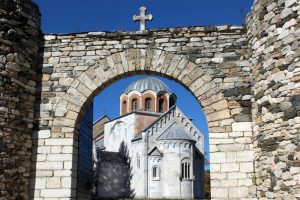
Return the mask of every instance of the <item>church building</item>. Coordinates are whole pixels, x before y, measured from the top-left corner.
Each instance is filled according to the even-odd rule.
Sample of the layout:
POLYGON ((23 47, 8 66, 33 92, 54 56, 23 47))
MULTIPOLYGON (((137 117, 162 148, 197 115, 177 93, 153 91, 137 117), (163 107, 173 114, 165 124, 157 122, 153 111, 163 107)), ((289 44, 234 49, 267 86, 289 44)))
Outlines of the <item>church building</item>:
POLYGON ((95 198, 154 198, 159 199, 163 198, 174 199, 199 199, 204 197, 204 139, 203 135, 196 127, 193 123, 176 105, 177 96, 171 92, 168 86, 159 79, 151 77, 146 77, 135 81, 130 84, 120 96, 120 116, 111 120, 106 116, 93 125, 103 128, 94 136, 95 162, 95 198))

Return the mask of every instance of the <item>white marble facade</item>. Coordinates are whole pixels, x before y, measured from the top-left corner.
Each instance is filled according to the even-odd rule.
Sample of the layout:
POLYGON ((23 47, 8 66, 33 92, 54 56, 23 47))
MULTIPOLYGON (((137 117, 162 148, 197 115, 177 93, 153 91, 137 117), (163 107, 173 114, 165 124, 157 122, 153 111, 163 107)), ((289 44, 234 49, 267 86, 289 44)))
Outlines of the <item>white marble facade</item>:
MULTIPOLYGON (((130 185, 130 196, 136 198, 167 198, 171 199, 178 198, 184 199, 201 198, 204 196, 204 180, 203 176, 204 168, 204 141, 203 134, 196 128, 191 120, 175 105, 163 112, 164 113, 141 111, 143 110, 129 112, 117 118, 106 123, 104 127, 104 145, 100 148, 105 152, 113 152, 118 153, 127 151, 128 163, 130 171, 129 181, 130 185), (149 123, 144 123, 146 119, 149 123)), ((101 181, 101 187, 105 187, 105 182, 101 181)), ((109 190, 107 190, 105 196, 109 197, 109 190)), ((151 86, 149 86, 146 90, 151 90, 151 86)), ((113 164, 109 167, 114 170, 113 164)), ((118 182, 119 177, 115 177, 118 182)), ((98 196, 102 196, 101 191, 98 196)), ((103 191, 99 188, 98 190, 103 191)))

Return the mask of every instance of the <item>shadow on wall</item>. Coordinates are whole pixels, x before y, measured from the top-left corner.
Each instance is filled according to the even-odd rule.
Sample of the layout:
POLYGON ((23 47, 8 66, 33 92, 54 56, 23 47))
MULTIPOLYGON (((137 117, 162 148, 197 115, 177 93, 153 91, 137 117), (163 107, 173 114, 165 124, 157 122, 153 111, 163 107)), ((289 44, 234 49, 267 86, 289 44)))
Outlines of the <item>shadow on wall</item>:
POLYGON ((92 196, 92 200, 101 199, 109 199, 130 198, 134 198, 135 194, 134 190, 130 189, 130 185, 132 178, 132 169, 130 166, 130 160, 127 145, 123 142, 122 142, 119 149, 119 152, 106 152, 99 149, 96 150, 97 160, 95 164, 94 175, 94 190, 92 196))

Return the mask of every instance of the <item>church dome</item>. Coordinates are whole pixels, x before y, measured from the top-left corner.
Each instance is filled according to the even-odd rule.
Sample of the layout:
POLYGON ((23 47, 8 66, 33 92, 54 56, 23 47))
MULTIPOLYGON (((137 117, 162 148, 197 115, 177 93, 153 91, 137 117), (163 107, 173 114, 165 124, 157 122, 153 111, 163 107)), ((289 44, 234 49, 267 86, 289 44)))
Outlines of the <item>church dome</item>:
POLYGON ((151 90, 157 93, 162 92, 166 92, 170 94, 171 94, 171 90, 169 88, 165 83, 160 80, 156 78, 150 77, 145 77, 147 78, 142 78, 133 82, 127 87, 123 93, 127 94, 132 91, 137 91, 141 93, 145 92, 143 91, 151 90))

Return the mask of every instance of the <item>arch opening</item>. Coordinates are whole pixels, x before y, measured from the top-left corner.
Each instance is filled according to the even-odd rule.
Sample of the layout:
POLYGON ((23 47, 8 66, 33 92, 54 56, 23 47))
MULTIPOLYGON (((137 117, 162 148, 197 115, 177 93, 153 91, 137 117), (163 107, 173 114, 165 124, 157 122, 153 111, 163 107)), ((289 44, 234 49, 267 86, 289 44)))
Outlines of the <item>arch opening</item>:
MULTIPOLYGON (((94 118, 100 118, 97 120, 94 119, 96 122, 103 117, 103 114, 107 115, 111 112, 107 110, 109 109, 113 109, 113 105, 112 96, 109 96, 110 101, 102 106, 107 106, 106 110, 103 112, 99 114, 99 110, 103 111, 103 107, 99 108, 95 103, 98 97, 95 98, 94 103, 94 112, 98 111, 97 117, 95 116, 94 118)), ((186 96, 188 93, 190 96, 190 98, 184 100, 187 101, 193 99, 194 103, 194 105, 198 105, 199 109, 195 117, 195 119, 197 115, 200 115, 199 112, 202 112, 199 104, 198 101, 195 101, 193 96, 181 86, 179 84, 167 79, 158 77, 158 78, 164 80, 162 81, 167 81, 173 84, 175 88, 176 91, 179 87, 183 92, 184 90, 184 94, 180 96, 186 96)), ((113 91, 117 88, 112 86, 116 84, 119 82, 124 82, 128 83, 127 79, 136 79, 142 77, 142 78, 145 76, 138 76, 133 76, 130 78, 126 78, 119 81, 117 81, 106 89, 101 92, 99 96, 103 96, 113 92, 113 91), (112 89, 109 88, 113 87, 112 89), (108 92, 105 91, 110 91, 108 92)), ((132 165, 137 167, 138 168, 134 170, 139 171, 143 171, 144 164, 143 160, 140 155, 135 155, 137 156, 131 156, 134 158, 130 161, 132 162, 136 162, 132 165)), ((116 133, 122 133, 122 129, 124 129, 124 127, 120 126, 119 128, 109 129, 107 126, 104 131, 108 130, 111 134, 106 134, 109 135, 112 139, 113 140, 118 140, 116 139, 120 137, 120 135, 112 135, 116 133), (110 132, 113 132, 114 130, 113 134, 110 132)), ((103 194, 103 190, 100 189, 100 192, 99 189, 101 184, 103 187, 103 183, 98 181, 94 179, 95 185, 94 183, 93 189, 94 195, 98 195, 102 192, 103 194)), ((131 172, 125 171, 127 170, 123 171, 123 174, 128 174, 127 178, 130 178, 128 177, 133 178, 134 176, 130 173, 134 173, 133 172, 130 166, 129 167, 130 163, 127 163, 127 168, 125 164, 122 169, 126 169, 130 171, 131 172)), ((107 169, 111 169, 114 167, 108 167, 109 164, 107 162, 105 167, 102 167, 105 165, 97 162, 98 161, 94 161, 98 166, 103 165, 103 166, 100 167, 102 172, 105 171, 104 168, 107 170, 107 169)), ((139 197, 135 195, 140 195, 134 191, 133 191, 128 188, 127 188, 129 193, 127 193, 128 197, 139 197)), ((148 97, 144 98, 145 104, 145 109, 141 111, 147 111, 147 102, 147 101, 151 100, 148 103, 148 105, 153 105, 152 104, 152 99, 148 97)), ((107 142, 107 144, 112 151, 119 152, 121 148, 112 147, 111 143, 107 142)), ((138 100, 137 98, 133 98, 132 100, 131 98, 132 107, 132 111, 136 111, 134 109, 134 103, 135 101, 137 105, 138 104, 138 100)), ((125 113, 124 110, 124 100, 120 99, 121 103, 121 104, 116 102, 115 105, 119 105, 123 106, 123 113, 125 113)), ((149 124, 156 118, 162 114, 158 113, 157 116, 153 117, 154 118, 150 120, 148 117, 147 119, 151 121, 147 122, 149 124)), ((205 127, 203 128, 207 130, 207 126, 205 119, 205 115, 202 113, 204 121, 205 127)), ((93 157, 98 157, 96 158, 104 160, 107 158, 103 158, 103 155, 99 156, 94 155, 96 156, 93 157)), ((98 153, 102 150, 104 150, 103 148, 99 148, 99 149, 93 151, 98 153)), ((153 128, 153 129, 157 129, 159 127, 164 127, 163 125, 159 125, 154 127, 153 128)), ((113 121, 112 118, 109 118, 108 122, 104 122, 107 124, 112 123, 109 121, 113 121)), ((128 150, 128 143, 124 143, 124 147, 128 150)), ((99 173, 95 170, 95 165, 94 168, 94 175, 95 173, 98 177, 99 173)), ((186 130, 191 130, 191 128, 187 126, 186 130)), ((125 184, 123 181, 123 185, 128 185, 128 180, 125 184)), ((130 131, 126 130, 126 131, 130 136, 130 131)), ((94 145, 100 143, 94 141, 94 145)), ((158 179, 157 178, 153 178, 153 180, 158 181, 158 179)), ((147 183, 150 185, 146 186, 150 188, 151 183, 147 183)), ((166 108, 161 105, 162 110, 166 108)), ((151 111, 151 107, 152 106, 148 107, 150 112, 151 111)), ((117 91, 114 93, 119 94, 121 93, 117 91)), ((120 83, 119 85, 125 85, 124 83, 120 83)), ((118 100, 117 95, 114 99, 118 100)), ((183 106, 185 104, 179 101, 183 106)), ((79 135, 79 144, 81 140, 79 135)), ((127 138, 123 137, 125 142, 127 138)), ((127 154, 127 157, 131 157, 126 153, 124 154, 127 154)), ((180 167, 180 163, 178 163, 179 169, 180 167)), ((143 122, 146 123, 146 120, 143 120, 143 122)), ((132 179, 130 179, 129 183, 130 182, 132 182, 132 179)), ((79 152, 81 151, 79 145, 79 152)), ((160 172, 158 173, 164 173, 159 170, 160 172)), ((104 103, 102 99, 101 103, 104 103)), ((162 101, 160 102, 165 103, 166 102, 162 101)), ((105 138, 105 133, 103 133, 103 134, 105 138)), ((107 172, 105 173, 109 174, 111 173, 107 172)), ((119 173, 117 176, 121 176, 119 173)), ((130 116, 130 112, 125 115, 129 114, 130 116)), ((144 124, 143 127, 147 126, 144 124)), ((158 104, 160 101, 158 99, 158 104)), ((177 121, 181 121, 182 117, 181 119, 177 121)), ((165 124, 165 119, 163 120, 165 124)), ((101 175, 100 176, 100 177, 104 178, 101 175)), ((158 107, 159 109, 159 105, 157 105, 158 107)), ((84 119, 83 117, 81 121, 84 119)), ((208 147, 206 150, 208 151, 208 147)), ((104 144, 105 142, 101 143, 104 144)), ((119 117, 118 120, 120 120, 119 117)), ((205 145, 208 146, 208 144, 205 145)), ((80 134, 81 136, 81 131, 80 134)), ((149 169, 151 172, 150 168, 149 169)))

